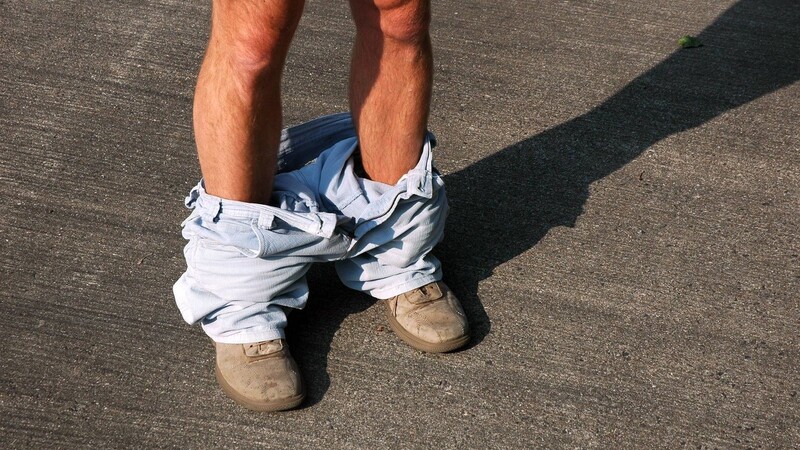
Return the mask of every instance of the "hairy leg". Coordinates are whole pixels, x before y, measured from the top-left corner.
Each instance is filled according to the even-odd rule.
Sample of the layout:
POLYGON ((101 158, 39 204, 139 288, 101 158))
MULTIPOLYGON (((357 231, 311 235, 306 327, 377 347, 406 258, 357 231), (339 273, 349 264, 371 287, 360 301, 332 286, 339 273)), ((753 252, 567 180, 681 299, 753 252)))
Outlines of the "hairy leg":
POLYGON ((303 0, 213 0, 211 36, 197 82, 194 101, 194 130, 200 165, 208 192, 219 197, 247 202, 268 203, 275 171, 278 145, 282 123, 280 84, 283 67, 290 43, 302 13, 303 0))
POLYGON ((401 176, 416 165, 420 156, 429 113, 432 82, 432 52, 429 32, 430 0, 350 0, 357 31, 352 57, 349 90, 350 106, 357 130, 364 169, 372 180, 394 185, 401 176))

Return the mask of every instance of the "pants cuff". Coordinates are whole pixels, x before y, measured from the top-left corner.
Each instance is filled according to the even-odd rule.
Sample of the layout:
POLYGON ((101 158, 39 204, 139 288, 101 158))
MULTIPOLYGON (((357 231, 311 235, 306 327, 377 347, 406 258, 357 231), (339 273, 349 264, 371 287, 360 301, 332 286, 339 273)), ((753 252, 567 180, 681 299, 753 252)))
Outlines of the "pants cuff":
POLYGON ((285 339, 285 329, 267 328, 256 330, 237 331, 218 335, 213 335, 207 332, 204 326, 203 329, 211 339, 216 342, 226 344, 245 344, 280 339, 285 339))
POLYGON ((421 287, 431 283, 436 282, 441 280, 441 276, 434 275, 430 275, 417 278, 396 286, 373 290, 369 294, 374 297, 383 300, 388 299, 395 296, 421 287))

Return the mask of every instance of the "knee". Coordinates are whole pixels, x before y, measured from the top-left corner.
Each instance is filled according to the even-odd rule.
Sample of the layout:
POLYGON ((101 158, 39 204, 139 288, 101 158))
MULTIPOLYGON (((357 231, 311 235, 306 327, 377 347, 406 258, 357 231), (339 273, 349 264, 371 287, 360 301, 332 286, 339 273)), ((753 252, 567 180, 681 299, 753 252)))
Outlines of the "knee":
POLYGON ((415 44, 428 39, 430 20, 430 0, 351 0, 355 23, 359 32, 366 33, 379 33, 382 38, 393 40, 398 42, 415 44))
POLYGON ((211 46, 217 46, 220 50, 219 54, 239 70, 245 73, 253 71, 257 72, 274 69, 280 70, 302 13, 303 2, 295 0, 277 0, 265 2, 230 2, 223 0, 214 1, 212 19, 211 46))

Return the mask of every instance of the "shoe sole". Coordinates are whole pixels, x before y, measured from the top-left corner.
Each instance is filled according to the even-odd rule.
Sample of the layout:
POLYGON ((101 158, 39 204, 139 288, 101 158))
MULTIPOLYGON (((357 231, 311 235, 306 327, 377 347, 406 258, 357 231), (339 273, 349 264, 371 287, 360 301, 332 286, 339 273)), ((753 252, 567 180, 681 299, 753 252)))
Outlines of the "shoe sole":
POLYGON ((400 324, 392 315, 387 313, 389 324, 395 333, 404 341, 412 347, 418 350, 431 353, 445 353, 453 351, 462 347, 468 342, 470 338, 469 333, 461 337, 439 343, 431 343, 418 338, 403 328, 400 324))
POLYGON ((222 375, 218 366, 215 366, 215 374, 218 382, 224 393, 235 402, 240 405, 251 410, 261 412, 273 412, 287 410, 294 408, 300 405, 305 398, 305 391, 295 396, 276 401, 266 402, 259 402, 248 399, 237 392, 227 383, 222 375))

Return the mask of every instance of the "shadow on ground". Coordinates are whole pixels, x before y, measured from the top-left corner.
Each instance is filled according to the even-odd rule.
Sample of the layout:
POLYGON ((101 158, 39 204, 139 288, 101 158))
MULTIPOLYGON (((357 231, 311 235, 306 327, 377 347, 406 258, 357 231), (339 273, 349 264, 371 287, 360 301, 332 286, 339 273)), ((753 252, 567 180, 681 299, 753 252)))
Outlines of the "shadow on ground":
POLYGON ((349 315, 361 312, 373 305, 376 300, 362 293, 350 290, 341 284, 332 264, 315 264, 307 275, 311 293, 311 297, 305 309, 293 312, 287 330, 287 334, 293 348, 302 349, 293 353, 305 379, 307 390, 307 397, 303 407, 312 406, 320 401, 330 386, 330 378, 327 370, 328 358, 334 337, 341 324, 349 315))
POLYGON ((800 5, 790 0, 776 1, 742 0, 728 9, 697 37, 706 45, 699 48, 678 50, 664 61, 635 79, 610 98, 590 111, 569 121, 503 149, 445 178, 452 209, 445 240, 438 250, 450 277, 457 279, 452 287, 464 302, 476 331, 472 344, 479 343, 489 331, 490 323, 477 296, 478 283, 490 276, 495 268, 533 247, 555 226, 572 227, 582 212, 592 183, 607 176, 639 156, 649 147, 672 134, 697 127, 723 113, 793 83, 800 78, 800 5), (458 237, 467 227, 487 231, 486 239, 472 239, 467 247, 458 237), (751 25, 755 18, 773 25, 768 36, 751 25), (455 267, 474 269, 455 273, 455 267))
MULTIPOLYGON (((699 126, 721 114, 800 80, 800 6, 791 0, 772 1, 744 0, 735 4, 696 37, 706 45, 700 48, 679 50, 649 71, 639 76, 610 98, 590 111, 569 121, 496 152, 462 170, 445 176, 452 209, 446 239, 436 251, 444 263, 446 279, 462 300, 473 327, 472 346, 479 344, 490 331, 491 323, 477 295, 479 282, 489 277, 495 268, 533 247, 555 226, 573 226, 583 211, 590 185, 612 173, 637 157, 655 143, 673 134, 699 126), (472 239, 467 247, 459 237, 465 229, 486 230, 486 239, 472 239), (773 24, 768 34, 749 25, 754 18, 773 24)), ((306 347, 299 361, 311 387, 307 404, 312 405, 321 399, 329 386, 326 361, 334 334, 347 316, 364 310, 374 303, 369 297, 337 287, 332 289, 332 297, 349 299, 344 302, 312 302, 295 318, 290 333, 306 347)), ((311 285, 331 285, 323 279, 335 279, 335 273, 324 269, 311 279, 311 285)))

